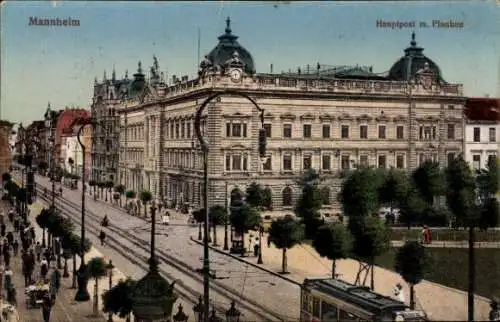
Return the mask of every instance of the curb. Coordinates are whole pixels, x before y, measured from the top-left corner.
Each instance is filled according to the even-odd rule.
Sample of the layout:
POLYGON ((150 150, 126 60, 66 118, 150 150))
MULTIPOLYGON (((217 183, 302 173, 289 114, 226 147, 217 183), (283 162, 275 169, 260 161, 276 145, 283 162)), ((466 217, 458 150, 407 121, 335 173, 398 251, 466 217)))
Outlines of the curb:
MULTIPOLYGON (((238 256, 229 253, 209 245, 209 248, 214 251, 218 253, 232 258, 249 265, 253 267, 263 271, 274 276, 282 279, 288 282, 298 286, 301 286, 302 284, 296 281, 286 277, 280 274, 266 268, 250 262, 245 260, 238 256)), ((192 241, 199 245, 203 246, 203 242, 201 242, 195 239, 191 236, 190 239, 192 241)))

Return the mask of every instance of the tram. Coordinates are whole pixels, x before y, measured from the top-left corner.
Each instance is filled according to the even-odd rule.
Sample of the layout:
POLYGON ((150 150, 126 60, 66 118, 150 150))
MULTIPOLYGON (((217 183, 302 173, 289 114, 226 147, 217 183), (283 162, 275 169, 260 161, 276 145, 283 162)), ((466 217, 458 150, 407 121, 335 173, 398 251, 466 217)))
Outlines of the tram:
POLYGON ((404 321, 428 321, 426 315, 423 311, 415 310, 411 310, 403 303, 395 299, 381 295, 372 291, 367 287, 354 285, 339 279, 306 279, 301 287, 301 310, 300 321, 304 322, 371 321, 375 322, 404 321))

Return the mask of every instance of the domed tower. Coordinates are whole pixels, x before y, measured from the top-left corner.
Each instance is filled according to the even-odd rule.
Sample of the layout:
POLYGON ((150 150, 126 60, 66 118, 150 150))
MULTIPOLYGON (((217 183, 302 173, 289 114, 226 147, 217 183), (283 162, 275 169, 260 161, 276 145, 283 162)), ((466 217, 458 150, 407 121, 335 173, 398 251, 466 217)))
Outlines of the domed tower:
POLYGON ((404 49, 405 55, 398 60, 391 68, 389 72, 388 79, 399 81, 404 81, 408 80, 408 77, 413 78, 420 70, 430 70, 435 77, 435 82, 445 83, 445 82, 441 75, 441 72, 437 64, 423 54, 424 48, 417 46, 417 43, 415 39, 415 34, 413 31, 411 39, 410 46, 404 49))
POLYGON ((129 96, 132 97, 136 96, 142 92, 146 85, 145 76, 143 73, 142 66, 142 64, 139 60, 138 65, 138 67, 137 72, 133 75, 134 77, 133 81, 130 84, 129 96))
POLYGON ((237 40, 238 36, 232 34, 230 17, 226 18, 226 24, 225 33, 218 37, 219 42, 213 50, 206 56, 204 61, 200 64, 200 68, 203 69, 211 65, 216 68, 224 69, 226 64, 235 58, 235 53, 237 53, 238 58, 243 64, 243 69, 245 73, 252 75, 255 73, 255 68, 252 56, 243 46, 241 46, 237 40))

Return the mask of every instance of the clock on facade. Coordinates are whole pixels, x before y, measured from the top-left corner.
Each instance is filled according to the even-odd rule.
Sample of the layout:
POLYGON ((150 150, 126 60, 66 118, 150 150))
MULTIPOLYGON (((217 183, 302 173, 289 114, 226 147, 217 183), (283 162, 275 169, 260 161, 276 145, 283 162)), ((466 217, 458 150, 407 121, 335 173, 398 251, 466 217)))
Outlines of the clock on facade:
POLYGON ((242 74, 242 73, 241 69, 231 69, 230 72, 230 77, 233 82, 235 82, 240 81, 242 74))

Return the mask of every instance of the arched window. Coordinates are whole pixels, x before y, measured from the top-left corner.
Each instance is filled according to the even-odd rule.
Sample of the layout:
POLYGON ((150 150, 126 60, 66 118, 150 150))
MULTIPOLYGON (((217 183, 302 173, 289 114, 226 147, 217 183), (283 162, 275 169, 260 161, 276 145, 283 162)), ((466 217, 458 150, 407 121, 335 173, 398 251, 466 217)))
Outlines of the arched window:
POLYGON ((283 206, 292 206, 292 189, 289 187, 285 187, 283 191, 282 192, 282 202, 283 206))
POLYGON ((330 205, 330 188, 328 187, 324 187, 321 189, 321 193, 322 203, 324 205, 330 205))

